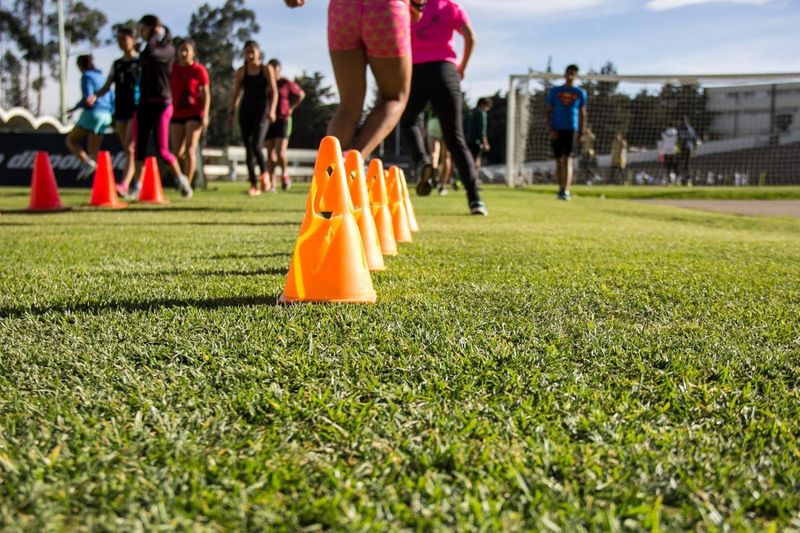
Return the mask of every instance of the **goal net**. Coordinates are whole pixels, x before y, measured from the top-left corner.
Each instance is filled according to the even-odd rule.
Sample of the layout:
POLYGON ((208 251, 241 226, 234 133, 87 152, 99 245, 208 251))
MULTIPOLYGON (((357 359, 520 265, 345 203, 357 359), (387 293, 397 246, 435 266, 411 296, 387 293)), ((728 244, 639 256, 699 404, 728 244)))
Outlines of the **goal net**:
MULTIPOLYGON (((800 185, 800 73, 785 74, 715 75, 580 75, 579 85, 587 91, 589 133, 574 145, 575 182, 587 184, 696 185, 800 185)), ((508 97, 506 164, 506 181, 511 186, 556 182, 551 143, 545 126, 546 96, 552 87, 563 84, 563 75, 532 71, 527 75, 511 75, 508 97)))

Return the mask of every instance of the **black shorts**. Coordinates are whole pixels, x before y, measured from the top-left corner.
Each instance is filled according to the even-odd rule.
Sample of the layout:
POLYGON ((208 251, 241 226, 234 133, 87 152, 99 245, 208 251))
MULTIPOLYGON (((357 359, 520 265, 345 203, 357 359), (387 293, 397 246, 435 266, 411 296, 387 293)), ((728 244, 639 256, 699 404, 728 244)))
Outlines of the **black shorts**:
POLYGON ((135 109, 129 109, 117 106, 113 115, 113 120, 116 122, 120 122, 125 123, 129 122, 134 118, 135 114, 135 109))
POLYGON ((176 125, 185 126, 189 122, 193 122, 202 123, 202 117, 198 116, 192 116, 194 117, 178 118, 171 118, 170 123, 176 125))
POLYGON ((469 145, 469 149, 472 155, 474 160, 478 159, 482 156, 483 152, 483 148, 481 144, 474 144, 474 143, 469 145))
POLYGON ((266 136, 266 140, 281 139, 285 139, 289 137, 289 124, 288 120, 284 119, 276 119, 276 121, 271 124, 267 132, 266 136))
POLYGON ((554 156, 557 160, 563 157, 571 157, 575 141, 576 133, 574 130, 557 130, 558 137, 554 140, 551 140, 551 144, 554 156))

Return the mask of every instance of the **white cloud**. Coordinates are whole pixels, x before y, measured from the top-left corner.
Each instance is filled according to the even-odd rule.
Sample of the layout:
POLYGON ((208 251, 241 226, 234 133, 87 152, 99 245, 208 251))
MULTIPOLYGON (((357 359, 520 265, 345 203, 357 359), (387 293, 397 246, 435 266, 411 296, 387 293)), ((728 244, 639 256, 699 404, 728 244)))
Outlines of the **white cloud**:
POLYGON ((715 3, 730 3, 744 5, 765 5, 773 0, 650 0, 645 4, 645 8, 652 11, 664 11, 676 9, 689 6, 710 4, 715 3))
POLYGON ((620 2, 612 0, 561 0, 557 1, 547 0, 505 0, 500 8, 497 2, 488 2, 484 0, 460 0, 459 3, 469 12, 479 12, 485 15, 495 14, 505 17, 511 16, 515 17, 537 15, 549 15, 582 10, 620 2))

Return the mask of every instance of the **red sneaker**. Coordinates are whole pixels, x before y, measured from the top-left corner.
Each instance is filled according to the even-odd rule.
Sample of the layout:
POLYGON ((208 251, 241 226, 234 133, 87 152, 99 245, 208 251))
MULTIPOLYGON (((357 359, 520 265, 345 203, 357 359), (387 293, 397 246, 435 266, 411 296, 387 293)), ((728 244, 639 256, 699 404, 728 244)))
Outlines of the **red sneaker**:
POLYGON ((288 175, 284 174, 281 179, 282 187, 283 191, 288 191, 291 187, 292 182, 290 177, 288 175))
POLYGON ((251 186, 247 193, 247 195, 252 197, 257 196, 261 194, 261 191, 255 186, 251 186))

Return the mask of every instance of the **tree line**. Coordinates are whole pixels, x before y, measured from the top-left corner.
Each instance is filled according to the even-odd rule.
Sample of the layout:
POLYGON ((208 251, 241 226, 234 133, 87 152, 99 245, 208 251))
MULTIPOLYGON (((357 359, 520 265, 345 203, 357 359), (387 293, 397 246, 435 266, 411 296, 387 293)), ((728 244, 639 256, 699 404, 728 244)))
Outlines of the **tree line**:
MULTIPOLYGON (((0 0, 0 107, 24 107, 37 116, 42 114, 42 95, 47 83, 59 78, 56 4, 54 0, 0 0)), ((223 5, 216 7, 206 3, 198 7, 192 14, 185 30, 170 28, 177 39, 190 38, 195 41, 198 60, 208 69, 211 80, 212 99, 211 122, 207 137, 208 143, 221 146, 238 142, 237 130, 226 126, 235 67, 242 64, 241 51, 246 41, 253 40, 260 29, 254 12, 246 7, 244 0, 226 0, 223 5)), ((327 124, 335 111, 334 92, 320 72, 304 73, 295 79, 307 95, 302 106, 296 110, 292 140, 294 147, 316 147, 324 135, 327 124)), ((65 0, 66 34, 68 53, 73 54, 81 48, 93 48, 114 43, 117 30, 122 27, 136 28, 136 20, 118 21, 110 24, 105 13, 81 1, 65 0), (104 29, 109 38, 103 39, 104 29)))

